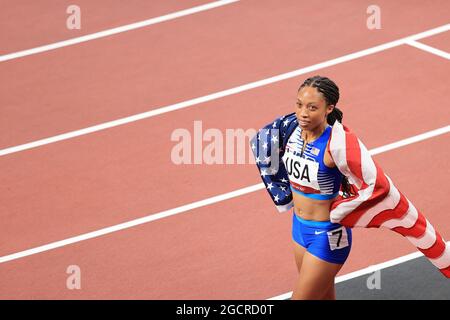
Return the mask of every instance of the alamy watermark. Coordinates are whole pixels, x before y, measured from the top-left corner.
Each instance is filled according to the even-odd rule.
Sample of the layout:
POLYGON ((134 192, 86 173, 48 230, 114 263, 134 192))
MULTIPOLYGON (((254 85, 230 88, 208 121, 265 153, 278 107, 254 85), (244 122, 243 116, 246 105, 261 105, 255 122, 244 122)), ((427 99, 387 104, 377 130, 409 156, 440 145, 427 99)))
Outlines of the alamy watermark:
POLYGON ((241 128, 220 130, 216 128, 209 128, 204 131, 202 121, 194 121, 193 129, 179 128, 174 130, 171 134, 170 138, 172 142, 176 142, 171 151, 171 161, 175 164, 179 165, 184 164, 249 164, 261 163, 269 165, 277 162, 278 158, 269 156, 279 151, 279 135, 278 130, 272 129, 260 130, 260 132, 252 128, 245 130, 241 128))
POLYGON ((381 29, 381 10, 379 6, 375 5, 370 5, 369 7, 368 5, 366 12, 369 16, 366 21, 366 25, 369 30, 380 29, 381 29))
POLYGON ((75 5, 69 5, 66 10, 66 13, 69 14, 66 21, 66 25, 67 29, 71 30, 76 29, 81 29, 81 10, 79 6, 75 5))
POLYGON ((69 265, 66 270, 66 273, 70 275, 67 279, 66 281, 66 285, 67 289, 72 290, 80 290, 81 288, 81 270, 79 266, 77 265, 69 265))
POLYGON ((381 290, 381 270, 376 270, 373 274, 368 277, 366 283, 368 289, 371 290, 378 289, 376 290, 381 290))

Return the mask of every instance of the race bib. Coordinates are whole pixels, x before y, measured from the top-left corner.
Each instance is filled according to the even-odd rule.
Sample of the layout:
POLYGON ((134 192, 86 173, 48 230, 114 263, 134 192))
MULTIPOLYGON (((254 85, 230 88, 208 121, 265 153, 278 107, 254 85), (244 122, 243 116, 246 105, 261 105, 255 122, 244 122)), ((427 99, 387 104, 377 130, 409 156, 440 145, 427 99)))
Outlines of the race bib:
POLYGON ((295 154, 291 150, 286 150, 283 159, 289 178, 293 184, 293 187, 304 186, 302 187, 310 188, 315 190, 320 191, 320 187, 318 183, 318 177, 319 163, 308 159, 303 158, 295 154))
POLYGON ((327 233, 329 242, 330 250, 332 251, 337 249, 341 249, 349 246, 348 238, 348 234, 346 228, 343 226, 339 228, 328 232, 327 233))

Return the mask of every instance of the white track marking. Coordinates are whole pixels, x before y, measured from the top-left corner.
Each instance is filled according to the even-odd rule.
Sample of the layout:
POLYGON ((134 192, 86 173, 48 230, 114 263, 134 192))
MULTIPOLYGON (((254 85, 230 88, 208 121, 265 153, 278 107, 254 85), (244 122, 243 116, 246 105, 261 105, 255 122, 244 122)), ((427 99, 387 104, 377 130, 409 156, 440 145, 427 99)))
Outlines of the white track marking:
MULTIPOLYGON (((367 267, 335 278, 335 284, 359 277, 365 275, 373 273, 376 271, 380 270, 400 264, 421 257, 425 255, 419 251, 406 255, 378 264, 367 267)), ((286 300, 291 298, 293 292, 292 291, 267 299, 268 300, 286 300)), ((446 243, 450 245, 450 241, 446 243)))
MULTIPOLYGON (((0 257, 0 263, 3 263, 65 246, 104 235, 136 226, 185 212, 191 210, 223 201, 264 189, 265 189, 264 183, 259 183, 247 187, 223 194, 164 211, 126 222, 105 228, 66 239, 15 253, 0 257)), ((446 127, 430 131, 422 134, 380 147, 368 151, 371 155, 378 154, 392 150, 410 144, 444 134, 450 131, 450 125, 446 127)))
POLYGON ((417 48, 444 58, 448 60, 450 60, 450 54, 442 50, 440 50, 422 43, 412 40, 408 41, 407 40, 406 44, 417 48))
POLYGON ((370 150, 370 155, 375 155, 386 152, 390 150, 396 149, 404 146, 418 142, 437 136, 450 132, 450 125, 436 129, 417 135, 413 136, 409 138, 403 139, 396 142, 392 143, 376 148, 370 150))
POLYGON ((160 212, 119 224, 84 234, 48 244, 30 249, 5 256, 0 257, 0 263, 3 263, 50 250, 97 237, 143 224, 185 212, 191 210, 216 203, 256 191, 265 188, 261 183, 216 196, 171 209, 160 212))
POLYGON ((121 33, 145 27, 189 15, 226 5, 239 1, 240 0, 222 0, 213 2, 161 16, 138 22, 110 29, 91 34, 86 35, 54 43, 33 48, 0 56, 0 62, 2 62, 52 50, 85 42, 121 33))
POLYGON ((69 132, 43 139, 7 148, 0 150, 0 156, 6 155, 38 147, 92 133, 110 128, 153 117, 162 114, 182 109, 246 91, 295 77, 307 73, 349 61, 405 44, 409 41, 415 40, 427 37, 450 30, 450 24, 449 24, 424 32, 380 45, 317 64, 261 80, 236 87, 204 96, 138 114, 78 130, 69 132))

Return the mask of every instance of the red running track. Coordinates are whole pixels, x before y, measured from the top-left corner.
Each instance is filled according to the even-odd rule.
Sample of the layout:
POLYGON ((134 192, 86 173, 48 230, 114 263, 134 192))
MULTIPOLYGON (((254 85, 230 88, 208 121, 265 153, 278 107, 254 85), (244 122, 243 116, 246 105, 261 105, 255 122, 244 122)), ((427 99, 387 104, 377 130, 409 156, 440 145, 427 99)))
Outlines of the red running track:
MULTIPOLYGON (((356 19, 359 7, 329 7, 317 14, 318 7, 298 7, 293 0, 280 9, 273 0, 257 6, 250 0, 115 36, 2 63, 0 67, 7 80, 2 80, 1 147, 6 147, 77 129, 229 88, 320 62, 429 29, 445 23, 441 10, 424 6, 422 16, 430 18, 408 25, 408 15, 420 9, 404 10, 387 3, 380 6, 403 12, 393 25, 394 16, 385 15, 386 29, 374 34, 356 19), (338 12, 344 17, 330 25, 319 23, 334 18, 338 12), (314 32, 302 32, 302 37, 295 36, 313 25, 319 25, 314 32), (298 12, 305 12, 301 25, 298 21, 298 12)), ((116 224, 259 183, 260 179, 253 165, 207 165, 175 166, 169 158, 174 144, 169 138, 176 128, 192 129, 194 120, 202 120, 203 129, 258 128, 280 115, 291 112, 297 87, 309 74, 298 77, 170 113, 73 139, 1 157, 0 211, 4 229, 0 237, 0 252, 2 256, 116 224)), ((105 236, 1 264, 0 271, 0 298, 29 298, 262 299, 290 291, 296 276, 290 237, 290 214, 278 215, 266 192, 262 190, 253 193, 105 236), (66 288, 66 267, 73 264, 80 265, 82 272, 82 291, 71 291, 66 288)), ((370 149, 448 125, 449 113, 445 100, 449 77, 449 64, 445 59, 406 45, 314 72, 336 79, 343 94, 338 105, 344 110, 344 121, 370 149)), ((448 204, 444 185, 449 176, 445 160, 449 157, 447 134, 378 155, 374 157, 400 189, 420 209, 448 240, 450 225, 443 213, 448 204)), ((414 248, 405 239, 386 230, 356 230, 353 251, 340 275, 413 252, 414 248)), ((428 38, 424 42, 445 51, 447 33, 428 38)), ((123 14, 131 19, 145 19, 137 6, 123 14)), ((12 44, 10 48, 22 48, 31 43, 23 44, 12 44)))

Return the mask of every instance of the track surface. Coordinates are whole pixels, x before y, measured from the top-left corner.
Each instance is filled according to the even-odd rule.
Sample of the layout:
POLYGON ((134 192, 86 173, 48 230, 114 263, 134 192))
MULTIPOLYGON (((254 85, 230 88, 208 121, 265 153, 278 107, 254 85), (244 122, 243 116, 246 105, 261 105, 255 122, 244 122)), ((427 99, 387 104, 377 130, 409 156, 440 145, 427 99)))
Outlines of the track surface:
MULTIPOLYGON (((342 92, 338 105, 344 112, 344 123, 352 129, 369 149, 375 148, 449 125, 450 115, 447 98, 450 79, 450 65, 447 59, 408 45, 397 47, 272 84, 120 126, 0 157, 0 216, 2 223, 0 238, 0 256, 4 256, 170 209, 256 184, 261 181, 254 165, 174 165, 170 157, 174 143, 170 138, 174 129, 187 128, 192 134, 194 121, 201 120, 203 129, 256 129, 293 109, 297 86, 309 76, 320 74, 335 79, 342 92)), ((400 2, 378 1, 382 12, 382 29, 370 31, 366 26, 368 2, 309 3, 248 0, 243 1, 120 34, 1 63, 0 149, 6 148, 53 136, 199 97, 319 63, 448 24, 449 1, 409 5, 400 2)), ((290 291, 296 278, 290 235, 291 213, 278 214, 264 189, 131 228, 0 264, 0 298, 91 299, 265 299, 290 291), (68 265, 79 265, 82 272, 82 290, 67 290, 68 265)), ((78 1, 82 11, 82 30, 70 31, 65 28, 67 2, 42 1, 43 6, 10 2, 0 14, 2 55, 162 15, 206 3, 202 1, 134 1, 125 7, 114 1, 107 7, 87 1, 78 1)), ((450 238, 448 182, 449 135, 444 134, 374 156, 399 189, 422 211, 446 239, 450 238)), ((416 251, 405 239, 387 230, 355 230, 353 250, 340 276, 416 251)), ((448 31, 418 41, 450 53, 450 35, 448 31)))

